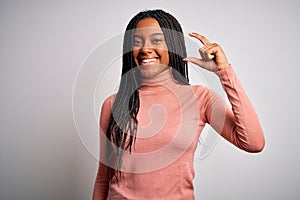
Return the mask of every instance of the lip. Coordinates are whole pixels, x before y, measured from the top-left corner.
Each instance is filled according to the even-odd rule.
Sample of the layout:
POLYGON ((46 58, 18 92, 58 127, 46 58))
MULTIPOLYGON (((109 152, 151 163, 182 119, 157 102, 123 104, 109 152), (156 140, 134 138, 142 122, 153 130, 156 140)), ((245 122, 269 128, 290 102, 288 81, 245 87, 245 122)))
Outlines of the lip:
POLYGON ((157 57, 140 57, 142 58, 138 58, 139 65, 148 66, 146 65, 151 65, 156 63, 156 60, 157 62, 159 58, 157 57))

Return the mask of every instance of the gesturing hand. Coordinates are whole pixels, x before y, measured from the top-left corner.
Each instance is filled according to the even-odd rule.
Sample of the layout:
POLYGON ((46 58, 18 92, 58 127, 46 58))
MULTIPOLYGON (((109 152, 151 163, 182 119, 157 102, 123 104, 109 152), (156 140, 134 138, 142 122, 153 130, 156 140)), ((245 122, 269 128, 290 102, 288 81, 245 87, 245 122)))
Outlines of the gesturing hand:
POLYGON ((229 65, 228 61, 224 52, 220 46, 216 43, 212 43, 203 36, 197 33, 189 33, 190 36, 195 38, 199 40, 204 46, 201 48, 199 50, 201 56, 201 60, 200 58, 190 57, 185 58, 184 60, 188 62, 191 62, 207 70, 215 72, 220 70, 223 69, 229 65))

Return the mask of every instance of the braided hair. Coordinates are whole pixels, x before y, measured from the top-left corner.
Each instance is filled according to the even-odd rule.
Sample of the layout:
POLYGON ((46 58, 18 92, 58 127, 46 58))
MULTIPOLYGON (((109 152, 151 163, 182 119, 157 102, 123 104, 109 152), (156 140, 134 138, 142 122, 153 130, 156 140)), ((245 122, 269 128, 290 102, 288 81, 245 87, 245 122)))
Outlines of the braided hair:
POLYGON ((139 13, 132 18, 126 28, 126 31, 124 35, 123 45, 122 68, 122 75, 120 85, 114 101, 108 127, 106 133, 108 140, 106 147, 106 158, 107 166, 113 167, 107 170, 109 180, 115 179, 118 183, 118 177, 121 173, 121 169, 122 161, 121 157, 123 151, 128 149, 131 152, 132 145, 136 138, 138 122, 137 117, 140 105, 139 93, 138 89, 141 84, 140 74, 134 69, 137 67, 134 61, 132 52, 133 42, 133 34, 137 24, 141 20, 147 18, 153 18, 157 20, 163 32, 167 46, 169 55, 169 64, 172 68, 172 74, 174 79, 181 84, 189 84, 187 63, 183 60, 187 55, 182 29, 178 21, 170 14, 162 10, 147 10, 139 13))

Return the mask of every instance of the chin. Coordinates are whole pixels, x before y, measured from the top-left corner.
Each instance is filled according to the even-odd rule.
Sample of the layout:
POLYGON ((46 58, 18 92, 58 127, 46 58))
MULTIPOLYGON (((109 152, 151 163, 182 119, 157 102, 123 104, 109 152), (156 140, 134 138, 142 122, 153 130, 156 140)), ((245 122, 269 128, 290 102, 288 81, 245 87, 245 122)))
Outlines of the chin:
POLYGON ((159 64, 160 65, 146 66, 138 66, 138 67, 143 78, 152 78, 156 76, 162 72, 168 69, 170 67, 168 66, 163 66, 159 64))

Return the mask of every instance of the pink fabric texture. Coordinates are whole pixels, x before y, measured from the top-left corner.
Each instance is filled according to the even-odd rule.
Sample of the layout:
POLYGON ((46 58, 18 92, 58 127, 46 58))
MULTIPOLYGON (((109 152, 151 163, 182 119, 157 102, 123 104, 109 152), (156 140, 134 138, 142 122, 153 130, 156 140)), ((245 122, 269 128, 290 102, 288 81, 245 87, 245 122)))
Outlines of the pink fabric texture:
POLYGON ((264 136, 256 113, 240 82, 236 76, 231 66, 215 73, 219 76, 223 87, 232 106, 230 106, 215 92, 203 86, 181 85, 172 78, 172 69, 165 71, 151 79, 143 79, 143 85, 139 88, 140 102, 140 109, 137 117, 139 123, 136 140, 133 146, 131 154, 125 150, 123 155, 122 176, 117 183, 109 182, 106 176, 106 171, 104 155, 105 139, 105 132, 107 128, 113 102, 114 95, 107 98, 102 105, 100 120, 100 157, 99 168, 95 183, 93 200, 112 199, 149 199, 194 199, 194 188, 193 184, 194 172, 193 160, 201 132, 205 124, 209 124, 225 139, 239 148, 248 152, 260 152, 264 146, 264 136))

